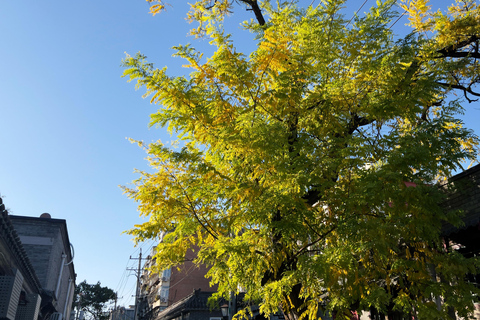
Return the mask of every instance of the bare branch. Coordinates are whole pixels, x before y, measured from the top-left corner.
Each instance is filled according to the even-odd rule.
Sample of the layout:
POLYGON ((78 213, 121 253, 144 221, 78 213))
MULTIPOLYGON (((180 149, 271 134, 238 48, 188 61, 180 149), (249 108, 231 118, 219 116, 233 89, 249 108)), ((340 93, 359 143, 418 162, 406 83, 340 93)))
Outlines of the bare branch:
POLYGON ((476 42, 480 39, 480 35, 473 35, 468 38, 464 40, 441 49, 436 51, 442 55, 441 57, 450 57, 454 58, 469 57, 480 58, 480 56, 478 52, 470 52, 458 51, 458 50, 476 42))
POLYGON ((480 97, 480 93, 476 92, 474 92, 471 88, 472 83, 467 87, 460 85, 446 83, 440 82, 436 82, 437 84, 445 87, 448 88, 458 89, 463 91, 465 97, 468 101, 470 103, 478 101, 480 99, 472 99, 468 98, 467 93, 471 94, 472 95, 480 97))

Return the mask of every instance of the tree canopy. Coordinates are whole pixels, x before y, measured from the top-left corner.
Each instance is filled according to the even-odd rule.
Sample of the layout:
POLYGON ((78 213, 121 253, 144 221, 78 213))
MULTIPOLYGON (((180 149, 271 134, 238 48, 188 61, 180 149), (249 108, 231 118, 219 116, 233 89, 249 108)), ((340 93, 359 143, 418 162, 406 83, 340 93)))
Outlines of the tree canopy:
POLYGON ((107 287, 102 287, 100 281, 95 284, 88 284, 84 279, 75 289, 75 304, 79 310, 82 310, 88 313, 91 319, 96 320, 107 320, 109 317, 108 311, 107 309, 108 305, 116 299, 116 295, 114 291, 107 287))
MULTIPOLYGON (((175 46, 176 56, 185 59, 192 72, 185 76, 168 76, 167 68, 157 69, 141 54, 126 57, 124 76, 136 82, 159 108, 151 117, 151 126, 166 127, 181 139, 178 147, 165 145, 160 141, 143 145, 153 171, 143 171, 132 187, 124 187, 125 192, 139 204, 139 211, 150 220, 128 231, 138 241, 156 237, 162 232, 169 232, 157 248, 156 259, 161 269, 180 264, 189 248, 198 247, 197 263, 210 265, 209 278, 218 285, 218 295, 226 296, 243 288, 247 298, 259 304, 261 312, 267 315, 282 309, 288 319, 317 318, 320 310, 334 313, 339 317, 350 314, 350 310, 374 309, 385 314, 409 314, 422 319, 448 318, 454 312, 463 317, 473 311, 473 296, 478 290, 465 280, 465 274, 476 272, 477 261, 465 258, 450 248, 441 237, 442 223, 461 224, 459 213, 445 211, 441 205, 446 193, 438 184, 460 167, 461 162, 475 160, 478 138, 457 118, 465 111, 462 106, 478 97, 479 70, 480 9, 474 0, 458 1, 444 11, 429 6, 427 0, 379 1, 364 15, 351 18, 343 14, 344 0, 317 1, 303 7, 296 1, 279 2, 244 0, 237 2, 253 11, 255 18, 242 24, 256 42, 255 50, 246 56, 225 31, 226 17, 236 4, 227 0, 201 0, 192 4, 188 19, 199 23, 192 34, 209 39, 216 52, 207 58, 190 44, 175 46), (411 33, 395 35, 393 27, 404 14, 408 17, 411 33)), ((151 1, 153 14, 164 9, 164 1, 151 1)))

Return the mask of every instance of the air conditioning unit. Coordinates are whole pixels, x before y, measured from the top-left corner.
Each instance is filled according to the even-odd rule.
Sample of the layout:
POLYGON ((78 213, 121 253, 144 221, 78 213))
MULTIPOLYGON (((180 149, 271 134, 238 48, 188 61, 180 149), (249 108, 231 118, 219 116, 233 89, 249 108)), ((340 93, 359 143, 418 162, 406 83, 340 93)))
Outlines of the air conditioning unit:
POLYGON ((15 319, 37 319, 40 310, 41 300, 41 296, 38 294, 33 294, 35 293, 31 294, 25 294, 24 297, 23 303, 19 303, 15 317, 15 319))
POLYGON ((0 319, 5 318, 10 320, 14 320, 17 310, 20 295, 22 288, 23 280, 23 276, 17 269, 14 276, 0 276, 0 319))
POLYGON ((167 297, 161 297, 159 298, 160 302, 165 303, 167 302, 167 297))
POLYGON ((62 320, 63 318, 63 317, 62 313, 61 313, 56 312, 52 313, 49 319, 50 320, 62 320))

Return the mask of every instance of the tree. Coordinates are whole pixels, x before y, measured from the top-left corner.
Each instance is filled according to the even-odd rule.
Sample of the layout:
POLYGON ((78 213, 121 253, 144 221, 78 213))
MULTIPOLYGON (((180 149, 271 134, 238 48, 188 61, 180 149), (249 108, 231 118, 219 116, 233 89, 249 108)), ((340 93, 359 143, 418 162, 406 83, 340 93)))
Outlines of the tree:
POLYGON ((97 320, 107 320, 109 317, 107 307, 110 303, 116 299, 116 295, 114 291, 107 287, 102 287, 100 281, 95 284, 88 284, 84 279, 75 289, 75 304, 78 309, 88 312, 92 319, 97 320))
MULTIPOLYGON (((393 318, 405 314, 423 319, 446 319, 454 313, 466 317, 473 309, 473 296, 479 291, 465 280, 465 274, 477 272, 478 260, 467 259, 444 245, 441 235, 442 223, 461 224, 459 214, 442 209, 445 190, 438 185, 465 161, 475 159, 478 138, 457 119, 463 111, 462 102, 471 102, 478 96, 479 70, 480 9, 474 0, 459 1, 450 7, 448 13, 432 10, 425 0, 404 1, 399 14, 394 0, 380 1, 363 17, 356 16, 350 21, 341 14, 346 1, 324 0, 317 6, 300 7, 295 0, 277 3, 243 0, 239 2, 255 12, 255 19, 242 24, 256 37, 256 49, 248 56, 239 52, 222 25, 226 14, 234 8, 234 2, 201 0, 193 4, 189 19, 200 22, 192 34, 210 39, 216 53, 206 59, 190 45, 175 46, 177 56, 186 59, 193 71, 187 76, 174 77, 148 63, 144 55, 126 56, 124 76, 137 82, 160 108, 151 117, 151 125, 166 127, 180 138, 180 148, 163 145, 160 141, 145 146, 153 172, 142 172, 132 188, 124 187, 125 192, 138 203, 140 212, 150 220, 129 231, 136 241, 157 237, 161 232, 169 232, 157 248, 155 256, 161 270, 178 264, 191 247, 199 248, 196 262, 209 265, 211 281, 219 285, 218 296, 226 296, 240 287, 246 290, 246 298, 259 303, 261 312, 267 315, 281 308, 289 320, 305 317, 316 319, 320 309, 334 313, 340 318, 355 310, 374 309, 393 318), (404 36, 394 34, 392 27, 404 13, 409 17, 412 32, 404 36), (438 308, 435 302, 442 297, 443 303, 438 308)), ((165 3, 151 0, 153 14, 162 11, 165 3)))

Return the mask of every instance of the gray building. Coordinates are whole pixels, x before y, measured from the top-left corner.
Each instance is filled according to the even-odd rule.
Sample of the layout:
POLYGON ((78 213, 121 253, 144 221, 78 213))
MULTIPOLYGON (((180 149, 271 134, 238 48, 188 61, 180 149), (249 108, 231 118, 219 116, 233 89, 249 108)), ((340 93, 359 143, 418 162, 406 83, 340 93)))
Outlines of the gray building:
POLYGON ((10 219, 17 233, 30 262, 34 269, 40 283, 42 290, 42 310, 44 314, 49 314, 49 320, 69 320, 73 302, 76 276, 73 263, 73 252, 68 235, 66 221, 62 219, 52 219, 49 214, 45 213, 38 218, 34 217, 17 216, 9 215, 10 219))
POLYGON ((16 232, 12 224, 1 198, 0 199, 0 320, 33 320, 42 319, 41 308, 42 297, 41 296, 42 291, 40 283, 16 232))

